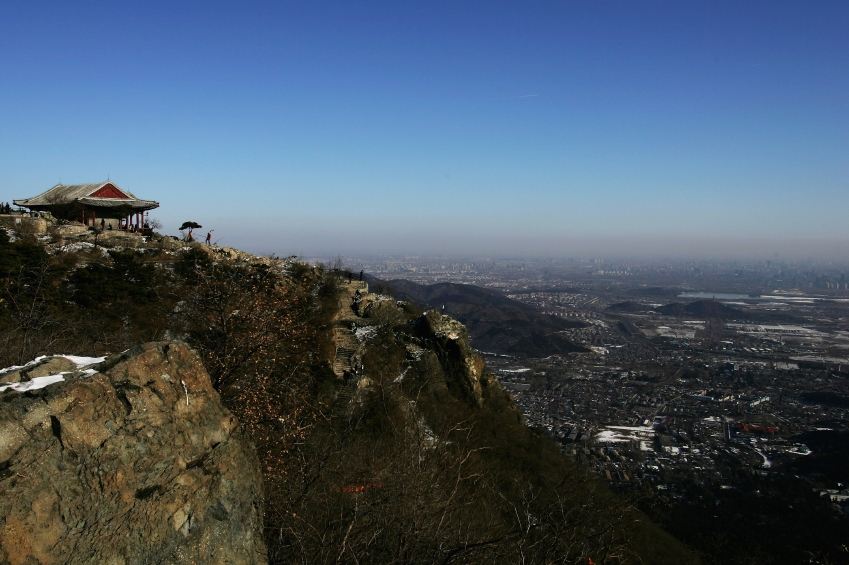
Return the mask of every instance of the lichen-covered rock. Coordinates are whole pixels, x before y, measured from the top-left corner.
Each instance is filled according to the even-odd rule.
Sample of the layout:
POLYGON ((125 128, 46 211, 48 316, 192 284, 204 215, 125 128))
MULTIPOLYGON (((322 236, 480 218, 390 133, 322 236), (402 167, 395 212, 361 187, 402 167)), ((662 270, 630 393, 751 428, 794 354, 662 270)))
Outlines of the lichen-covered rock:
POLYGON ((66 375, 67 380, 36 391, 0 393, 0 563, 13 565, 191 563, 250 564, 266 562, 262 533, 262 483, 257 456, 232 414, 222 406, 197 355, 183 343, 151 343, 106 360, 91 378, 66 375))

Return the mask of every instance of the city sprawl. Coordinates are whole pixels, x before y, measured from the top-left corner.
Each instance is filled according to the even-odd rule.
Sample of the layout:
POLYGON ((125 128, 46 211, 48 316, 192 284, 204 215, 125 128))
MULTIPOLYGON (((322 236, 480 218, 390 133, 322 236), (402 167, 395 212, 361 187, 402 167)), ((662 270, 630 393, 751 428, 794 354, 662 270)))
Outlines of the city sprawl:
MULTIPOLYGON (((535 307, 539 312, 577 322, 558 333, 585 351, 536 357, 485 351, 488 366, 511 392, 529 425, 559 440, 564 452, 591 468, 618 489, 639 493, 656 505, 686 504, 719 507, 726 498, 805 490, 806 504, 824 515, 849 512, 849 471, 843 462, 849 404, 849 287, 846 266, 783 262, 777 259, 755 262, 684 261, 635 263, 585 259, 507 261, 473 258, 377 257, 355 261, 380 280, 404 279, 422 284, 459 283, 495 289, 514 300, 535 307)), ((776 517, 761 517, 767 526, 776 517)))

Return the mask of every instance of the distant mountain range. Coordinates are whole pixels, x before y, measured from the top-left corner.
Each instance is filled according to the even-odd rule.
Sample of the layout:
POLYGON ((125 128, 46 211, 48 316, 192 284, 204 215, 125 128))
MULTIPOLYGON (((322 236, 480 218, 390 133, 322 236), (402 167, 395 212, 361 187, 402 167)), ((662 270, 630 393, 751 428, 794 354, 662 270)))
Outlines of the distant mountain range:
POLYGON ((534 307, 509 298, 497 291, 471 285, 451 283, 442 283, 423 285, 402 279, 379 281, 373 279, 375 283, 382 283, 388 286, 396 299, 408 301, 425 308, 433 308, 462 322, 467 327, 473 346, 480 351, 527 357, 545 357, 551 355, 590 351, 584 347, 574 343, 558 332, 567 329, 587 326, 583 322, 566 320, 540 312, 534 307))

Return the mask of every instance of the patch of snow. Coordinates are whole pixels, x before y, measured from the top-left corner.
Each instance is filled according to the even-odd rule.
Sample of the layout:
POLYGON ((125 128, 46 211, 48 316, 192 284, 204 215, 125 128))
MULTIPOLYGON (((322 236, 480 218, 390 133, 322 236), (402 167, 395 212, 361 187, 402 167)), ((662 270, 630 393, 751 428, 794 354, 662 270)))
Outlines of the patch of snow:
POLYGON ((404 369, 397 378, 393 380, 393 383, 401 383, 404 379, 406 375, 410 368, 409 366, 408 366, 404 368, 404 369))
POLYGON ((21 369, 28 366, 36 363, 47 357, 45 356, 40 356, 24 365, 18 366, 13 365, 3 369, 0 369, 0 375, 13 371, 21 369))
POLYGON ((651 427, 641 426, 609 426, 605 429, 600 430, 593 435, 593 442, 598 443, 620 443, 634 441, 640 441, 642 446, 642 442, 652 442, 655 435, 654 431, 651 427))
POLYGON ((93 364, 100 363, 104 361, 106 357, 89 357, 66 355, 56 355, 53 357, 62 357, 74 363, 78 368, 82 368, 93 364))
POLYGON ((759 448, 753 446, 752 449, 758 453, 763 459, 764 460, 763 465, 764 468, 770 468, 772 465, 772 461, 770 460, 765 452, 759 448))
MULTIPOLYGON (((70 374, 66 371, 58 374, 33 378, 28 381, 7 384, 0 386, 0 392, 11 390, 18 392, 40 389, 53 384, 64 381, 63 375, 70 374)), ((25 364, 20 366, 11 366, 0 370, 0 375, 32 366, 48 358, 62 357, 70 361, 76 365, 77 369, 82 369, 91 365, 105 361, 105 357, 89 357, 69 355, 54 355, 52 356, 40 356, 25 364)), ((88 378, 97 373, 97 369, 89 368, 82 371, 81 378, 88 378)))
POLYGON ((594 435, 594 441, 602 443, 612 443, 629 442, 632 438, 629 436, 621 435, 616 432, 612 430, 604 430, 594 435))
POLYGON ((95 248, 94 244, 87 242, 75 242, 70 244, 65 245, 57 249, 57 251, 64 253, 76 252, 81 251, 89 251, 95 248))
POLYGON ((50 357, 61 357, 67 359, 76 365, 78 369, 94 364, 103 362, 106 357, 86 357, 60 354, 50 356, 42 355, 23 365, 19 366, 12 366, 0 369, 0 375, 13 371, 19 370, 36 364, 50 357))
POLYGON ((40 389, 52 384, 64 381, 64 377, 62 375, 68 373, 59 373, 61 374, 34 378, 29 381, 16 383, 0 386, 0 393, 10 389, 19 392, 24 392, 30 390, 40 389))
POLYGON ((361 343, 371 338, 377 332, 377 328, 374 326, 370 326, 366 327, 360 327, 355 330, 354 334, 357 340, 361 343))

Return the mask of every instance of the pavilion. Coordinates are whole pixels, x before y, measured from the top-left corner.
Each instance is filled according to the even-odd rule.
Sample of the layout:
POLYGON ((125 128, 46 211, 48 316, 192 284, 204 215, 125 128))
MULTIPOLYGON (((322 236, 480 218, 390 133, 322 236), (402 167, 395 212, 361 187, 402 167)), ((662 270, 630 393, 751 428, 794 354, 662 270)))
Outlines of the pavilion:
POLYGON ((126 229, 134 224, 140 228, 145 222, 145 212, 159 207, 159 202, 139 199, 127 190, 120 189, 110 181, 97 184, 63 185, 58 184, 41 194, 30 198, 12 201, 17 205, 27 208, 32 211, 49 212, 57 219, 78 221, 88 226, 96 226, 101 222, 111 225, 114 221, 116 229, 126 229))

